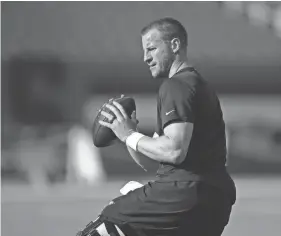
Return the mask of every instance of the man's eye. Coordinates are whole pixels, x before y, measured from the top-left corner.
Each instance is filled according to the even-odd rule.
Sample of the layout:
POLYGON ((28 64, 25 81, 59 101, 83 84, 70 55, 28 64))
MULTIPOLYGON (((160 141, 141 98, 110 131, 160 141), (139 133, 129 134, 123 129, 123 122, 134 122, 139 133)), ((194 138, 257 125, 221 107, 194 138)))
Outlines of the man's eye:
POLYGON ((148 48, 148 51, 152 51, 156 49, 157 48, 148 48))

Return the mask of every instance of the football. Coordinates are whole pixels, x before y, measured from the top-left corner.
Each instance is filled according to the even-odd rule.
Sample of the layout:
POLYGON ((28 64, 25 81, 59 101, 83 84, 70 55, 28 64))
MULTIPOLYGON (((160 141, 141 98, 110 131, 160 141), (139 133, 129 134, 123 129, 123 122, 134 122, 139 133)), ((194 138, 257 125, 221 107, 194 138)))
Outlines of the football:
MULTIPOLYGON (((101 111, 105 111, 109 113, 115 117, 115 115, 106 107, 102 107, 98 113, 95 119, 93 124, 92 131, 93 142, 96 147, 106 147, 111 145, 113 141, 117 138, 113 131, 109 128, 101 125, 99 122, 101 120, 107 122, 109 122, 107 118, 101 114, 101 111)), ((112 104, 113 100, 121 104, 125 110, 128 116, 131 117, 132 112, 136 110, 136 107, 134 99, 130 97, 119 97, 121 98, 116 98, 109 102, 109 104, 112 104)))

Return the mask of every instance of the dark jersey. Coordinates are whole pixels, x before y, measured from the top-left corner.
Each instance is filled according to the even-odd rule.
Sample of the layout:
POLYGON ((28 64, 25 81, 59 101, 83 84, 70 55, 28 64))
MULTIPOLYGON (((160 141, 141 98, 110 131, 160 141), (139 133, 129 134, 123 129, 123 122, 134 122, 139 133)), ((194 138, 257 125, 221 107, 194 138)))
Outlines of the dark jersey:
POLYGON ((158 176, 177 180, 192 180, 201 179, 207 181, 215 185, 225 187, 231 180, 226 171, 225 165, 226 161, 226 149, 225 126, 219 101, 217 96, 206 80, 205 81, 194 68, 189 67, 183 69, 178 72, 171 78, 164 81, 160 87, 158 96, 157 111, 157 118, 158 128, 157 132, 160 136, 164 134, 164 128, 170 124, 176 122, 188 122, 193 123, 193 132, 189 147, 185 160, 180 165, 175 165, 168 163, 161 163, 157 172, 158 176))

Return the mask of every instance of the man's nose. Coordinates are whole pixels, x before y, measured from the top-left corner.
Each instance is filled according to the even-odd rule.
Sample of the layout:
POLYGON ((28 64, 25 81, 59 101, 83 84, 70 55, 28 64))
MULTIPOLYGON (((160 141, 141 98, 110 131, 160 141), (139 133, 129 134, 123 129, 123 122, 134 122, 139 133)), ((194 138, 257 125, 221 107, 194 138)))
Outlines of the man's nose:
POLYGON ((145 61, 148 65, 149 63, 149 62, 153 61, 152 60, 151 54, 149 53, 144 53, 144 63, 145 61))

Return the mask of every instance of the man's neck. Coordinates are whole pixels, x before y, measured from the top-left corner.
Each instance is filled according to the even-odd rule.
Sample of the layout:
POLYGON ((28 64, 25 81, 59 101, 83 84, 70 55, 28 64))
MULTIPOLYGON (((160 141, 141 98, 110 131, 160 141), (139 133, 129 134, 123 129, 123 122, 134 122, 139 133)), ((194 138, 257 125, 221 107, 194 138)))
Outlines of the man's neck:
POLYGON ((179 71, 184 68, 188 67, 188 65, 187 60, 178 60, 174 61, 171 67, 169 74, 169 78, 171 78, 173 76, 179 71))

